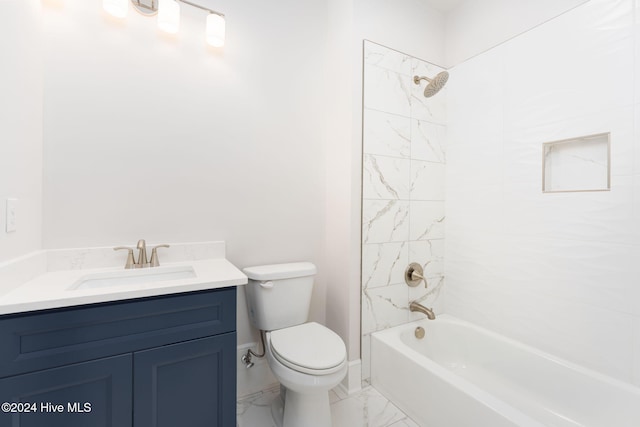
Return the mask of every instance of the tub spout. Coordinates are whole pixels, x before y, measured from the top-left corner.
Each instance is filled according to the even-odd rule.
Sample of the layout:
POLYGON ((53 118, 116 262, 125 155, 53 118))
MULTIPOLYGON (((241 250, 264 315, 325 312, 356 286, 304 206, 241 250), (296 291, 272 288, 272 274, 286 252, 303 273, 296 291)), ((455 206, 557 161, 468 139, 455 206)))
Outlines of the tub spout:
POLYGON ((428 319, 433 320, 434 320, 436 316, 435 315, 432 309, 430 309, 422 305, 415 301, 414 301, 412 302, 411 302, 409 307, 411 312, 420 312, 426 315, 428 319))

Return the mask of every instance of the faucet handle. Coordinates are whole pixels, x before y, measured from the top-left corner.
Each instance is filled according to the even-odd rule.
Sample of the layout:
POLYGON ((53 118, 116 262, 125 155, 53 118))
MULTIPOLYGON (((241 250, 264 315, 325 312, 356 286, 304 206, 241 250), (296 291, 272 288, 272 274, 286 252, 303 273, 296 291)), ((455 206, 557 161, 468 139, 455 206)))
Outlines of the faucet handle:
POLYGON ((130 269, 134 268, 135 264, 135 261, 133 252, 133 248, 125 247, 114 247, 113 249, 114 251, 123 250, 127 250, 128 252, 126 263, 124 268, 126 269, 130 269))
POLYGON ((421 264, 415 262, 411 262, 405 271, 405 281, 409 287, 415 287, 419 285, 421 281, 424 281, 425 287, 429 287, 427 281, 424 275, 423 269, 421 264))
POLYGON ((171 246, 167 244, 161 244, 163 245, 158 245, 153 248, 150 262, 150 266, 153 267, 157 267, 160 265, 157 253, 157 249, 160 248, 168 248, 171 246))

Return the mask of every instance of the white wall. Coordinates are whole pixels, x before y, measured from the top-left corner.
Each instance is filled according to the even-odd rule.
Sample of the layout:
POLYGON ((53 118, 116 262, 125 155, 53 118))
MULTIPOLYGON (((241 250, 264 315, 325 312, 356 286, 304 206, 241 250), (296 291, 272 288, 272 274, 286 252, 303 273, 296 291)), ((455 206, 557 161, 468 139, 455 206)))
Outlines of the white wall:
POLYGON ((353 110, 357 100, 354 96, 354 60, 352 56, 352 47, 348 41, 352 40, 353 34, 354 10, 352 1, 330 0, 326 3, 328 7, 328 27, 326 72, 327 78, 327 98, 325 155, 326 175, 326 183, 325 228, 326 232, 325 253, 327 264, 331 266, 327 271, 327 326, 339 333, 346 343, 349 360, 354 361, 360 359, 360 328, 359 319, 360 307, 358 266, 360 258, 358 245, 359 237, 359 186, 355 171, 359 164, 359 149, 353 142, 353 110))
MULTIPOLYGON (((400 49, 417 57, 428 58, 434 62, 444 61, 443 43, 444 25, 442 14, 417 0, 404 0, 391 3, 381 0, 329 0, 327 76, 329 83, 327 89, 328 98, 326 147, 327 161, 326 248, 327 264, 331 266, 327 271, 327 325, 338 332, 347 342, 349 359, 356 362, 360 355, 360 306, 361 302, 360 283, 361 248, 362 124, 363 40, 367 39, 381 44, 400 49)), ((347 385, 355 387, 357 380, 347 385)))
POLYGON ((446 60, 443 64, 449 67, 457 64, 553 18, 588 0, 465 0, 446 14, 446 34, 444 48, 446 55, 446 60))
MULTIPOLYGON (((391 13, 385 2, 286 2, 275 5, 255 1, 238 3, 227 0, 202 2, 227 15, 227 44, 222 54, 203 47, 204 14, 184 5, 180 35, 172 38, 158 32, 153 21, 131 10, 127 19, 121 22, 104 14, 99 4, 69 0, 45 9, 45 79, 44 248, 54 248, 133 243, 141 236, 152 242, 226 239, 229 259, 240 267, 254 264, 308 259, 317 263, 320 269, 311 318, 324 321, 347 341, 350 360, 359 359, 360 315, 359 280, 362 38, 402 45, 417 56, 437 56, 441 61, 443 28, 440 14, 411 0, 391 13), (380 16, 387 16, 392 25, 380 26, 380 16), (331 303, 325 305, 325 291, 331 303)), ((239 301, 239 345, 257 339, 247 322, 242 292, 239 301)))
MULTIPOLYGON (((226 240, 228 259, 239 267, 261 264, 308 260, 316 263, 321 273, 316 283, 311 318, 323 322, 325 315, 325 286, 323 275, 328 268, 323 262, 325 190, 324 127, 325 123, 324 72, 326 40, 326 10, 324 1, 265 3, 261 1, 213 1, 201 3, 227 14, 227 43, 222 53, 210 50, 204 46, 205 12, 182 4, 181 31, 177 37, 168 37, 156 30, 155 19, 146 18, 131 9, 127 20, 118 21, 103 13, 100 2, 68 0, 61 8, 45 8, 45 97, 44 138, 45 144, 44 247, 55 248, 132 244, 142 237, 151 242, 226 240)), ((257 341, 257 335, 249 325, 242 291, 238 303, 238 344, 257 341)))
POLYGON ((402 0, 390 2, 385 0, 353 0, 355 21, 354 26, 356 41, 360 50, 362 48, 361 39, 368 39, 377 43, 403 52, 409 55, 437 64, 443 64, 445 57, 445 15, 441 12, 423 0, 402 0))
POLYGON ((0 0, 0 26, 2 33, 0 40, 0 220, 0 262, 41 248, 42 220, 41 200, 42 196, 42 74, 40 20, 40 2, 36 0, 0 0), (9 234, 5 232, 6 198, 17 199, 17 231, 9 234))
POLYGON ((633 0, 592 0, 566 14, 454 68, 448 85, 447 214, 445 273, 447 278, 446 311, 452 314, 570 360, 629 382, 640 384, 640 299, 638 283, 640 268, 640 83, 637 63, 640 58, 640 33, 633 0), (612 189, 608 192, 542 194, 542 142, 611 131, 612 189))

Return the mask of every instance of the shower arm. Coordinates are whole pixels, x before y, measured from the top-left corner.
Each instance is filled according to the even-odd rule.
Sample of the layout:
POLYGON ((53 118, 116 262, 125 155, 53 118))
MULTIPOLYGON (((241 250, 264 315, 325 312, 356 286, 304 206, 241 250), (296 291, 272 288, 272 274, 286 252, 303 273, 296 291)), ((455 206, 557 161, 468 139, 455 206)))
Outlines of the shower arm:
POLYGON ((425 80, 429 82, 430 82, 433 80, 429 78, 424 76, 421 77, 416 75, 417 76, 414 76, 413 80, 415 84, 420 84, 421 79, 422 80, 425 80))

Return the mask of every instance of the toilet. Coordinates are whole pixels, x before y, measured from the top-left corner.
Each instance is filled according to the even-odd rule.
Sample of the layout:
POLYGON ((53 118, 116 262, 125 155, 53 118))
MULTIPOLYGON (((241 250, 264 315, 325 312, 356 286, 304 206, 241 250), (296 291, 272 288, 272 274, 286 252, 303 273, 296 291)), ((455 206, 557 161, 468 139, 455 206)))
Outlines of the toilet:
POLYGON ((272 372, 281 385, 281 395, 273 401, 271 410, 274 421, 278 427, 331 427, 329 390, 338 385, 347 373, 347 358, 345 344, 337 334, 324 326, 314 322, 307 322, 316 268, 314 264, 307 262, 292 263, 251 267, 243 270, 249 279, 246 289, 247 308, 252 325, 265 333, 265 353, 272 372))

